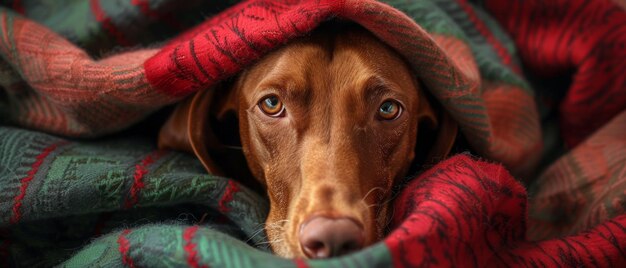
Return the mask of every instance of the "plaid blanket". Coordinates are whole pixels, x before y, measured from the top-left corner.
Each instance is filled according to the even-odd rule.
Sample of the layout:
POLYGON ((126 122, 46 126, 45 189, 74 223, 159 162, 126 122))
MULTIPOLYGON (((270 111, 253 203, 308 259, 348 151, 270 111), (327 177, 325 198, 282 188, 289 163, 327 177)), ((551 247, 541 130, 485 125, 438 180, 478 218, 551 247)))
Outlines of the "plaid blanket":
POLYGON ((120 1, 78 0, 52 1, 1 1, 0 20, 0 256, 2 266, 81 266, 304 267, 374 267, 431 265, 442 266, 617 266, 626 264, 626 104, 626 13, 621 5, 608 0, 506 1, 486 0, 378 1, 272 1, 250 0, 239 3, 204 1, 142 0, 120 1), (471 148, 483 158, 501 165, 461 154, 430 168, 405 185, 396 199, 392 230, 385 240, 350 256, 318 261, 280 259, 269 253, 262 226, 268 203, 255 192, 232 180, 206 174, 194 158, 183 153, 156 150, 151 134, 124 131, 165 106, 172 104, 199 90, 207 90, 234 75, 271 50, 316 28, 320 23, 335 19, 350 20, 362 25, 400 53, 429 90, 456 120, 471 148), (524 186, 505 170, 510 170, 529 187, 530 200, 524 186))

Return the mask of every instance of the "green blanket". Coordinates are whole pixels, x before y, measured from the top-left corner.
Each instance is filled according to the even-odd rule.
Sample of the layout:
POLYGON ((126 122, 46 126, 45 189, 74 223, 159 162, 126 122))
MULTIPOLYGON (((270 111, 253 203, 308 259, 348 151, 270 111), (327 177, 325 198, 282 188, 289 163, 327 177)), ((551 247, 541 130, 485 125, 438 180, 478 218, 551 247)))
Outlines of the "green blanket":
POLYGON ((625 53, 626 10, 610 0, 505 1, 489 0, 374 1, 370 0, 249 1, 157 0, 4 0, 0 12, 0 267, 98 266, 155 267, 356 267, 489 265, 498 266, 620 266, 626 263, 626 142, 625 53), (458 123, 469 148, 484 158, 504 165, 489 164, 466 155, 458 156, 430 169, 402 189, 390 234, 382 241, 353 255, 327 260, 287 260, 271 255, 263 229, 268 206, 264 196, 230 179, 209 175, 192 155, 157 149, 154 137, 165 114, 156 116, 156 125, 138 125, 148 117, 198 91, 207 90, 234 75, 266 53, 332 19, 350 20, 363 26, 399 52, 411 66, 417 77, 458 123), (533 194, 528 200, 524 188, 503 167, 524 180, 533 194))
MULTIPOLYGON (((26 175, 25 179, 0 184, 3 195, 23 192, 15 198, 3 198, 0 207, 3 211, 1 225, 22 220, 27 223, 2 230, 11 234, 11 239, 3 241, 3 248, 11 246, 14 259, 23 267, 48 266, 61 262, 92 238, 107 234, 102 240, 117 239, 116 233, 124 229, 143 226, 131 234, 138 239, 155 239, 156 245, 148 242, 146 246, 168 250, 182 249, 184 242, 167 237, 183 231, 185 225, 209 223, 209 228, 201 231, 225 241, 234 241, 238 238, 260 248, 267 248, 262 225, 268 208, 267 201, 257 194, 229 179, 208 175, 198 161, 189 155, 175 152, 163 152, 155 149, 155 142, 148 138, 139 136, 103 140, 96 142, 70 142, 45 134, 0 126, 0 177, 5 178, 26 175), (136 189, 137 195, 127 193, 128 189, 136 189), (217 233, 231 234, 232 238, 217 233)), ((109 244, 102 242, 76 256, 78 263, 109 263, 117 258, 107 261, 101 258, 112 258, 106 249, 117 251, 116 243, 109 244)), ((214 250, 221 250, 218 244, 214 250)), ((243 246, 242 242, 232 243, 243 246)))

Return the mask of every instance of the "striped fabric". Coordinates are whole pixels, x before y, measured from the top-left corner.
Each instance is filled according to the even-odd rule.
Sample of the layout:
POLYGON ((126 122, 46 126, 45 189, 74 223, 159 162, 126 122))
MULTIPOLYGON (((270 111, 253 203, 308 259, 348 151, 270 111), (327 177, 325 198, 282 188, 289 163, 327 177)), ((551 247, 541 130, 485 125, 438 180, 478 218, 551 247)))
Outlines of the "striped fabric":
POLYGON ((593 1, 575 0, 562 0, 552 1, 548 4, 540 0, 532 0, 521 3, 492 0, 485 0, 485 6, 514 38, 515 43, 520 52, 520 56, 531 73, 543 78, 567 75, 571 76, 571 84, 559 106, 561 127, 568 145, 575 146, 622 111, 626 105, 626 76, 624 71, 626 67, 626 19, 623 8, 608 0, 593 1), (534 20, 523 18, 536 18, 534 20))
POLYGON ((91 142, 70 141, 41 133, 0 126, 0 153, 4 169, 0 171, 3 179, 0 184, 0 227, 0 263, 4 267, 47 267, 59 264, 66 267, 261 267, 322 267, 413 267, 422 265, 445 266, 555 266, 618 266, 626 262, 626 258, 621 254, 626 246, 626 215, 604 220, 592 229, 578 234, 533 242, 524 238, 529 224, 526 220, 527 198, 524 187, 500 165, 477 160, 467 155, 459 155, 438 164, 406 185, 396 200, 391 233, 384 240, 353 255, 321 261, 289 260, 276 257, 266 251, 267 242, 262 231, 264 217, 267 212, 267 202, 256 193, 231 180, 205 174, 201 164, 188 155, 176 152, 160 152, 151 141, 140 141, 142 137, 123 137, 91 142))
POLYGON ((485 0, 376 1, 370 0, 248 1, 98 0, 0 0, 0 239, 0 266, 126 266, 257 267, 260 262, 272 267, 397 266, 436 265, 549 266, 618 266, 626 263, 626 157, 626 48, 626 13, 622 6, 608 0, 505 1, 485 0), (146 136, 109 137, 134 125, 160 109, 201 90, 207 90, 233 76, 268 52, 332 19, 350 20, 363 26, 399 52, 412 67, 417 77, 458 122, 464 138, 481 158, 504 165, 492 164, 466 156, 457 156, 429 169, 406 186, 397 200, 393 229, 385 240, 352 256, 318 262, 279 259, 262 250, 268 247, 261 229, 267 201, 234 181, 205 174, 194 159, 178 153, 158 151, 146 136), (505 171, 525 179, 532 197, 527 198, 525 188, 505 171), (541 129, 559 129, 555 136, 541 129), (99 138, 89 143, 79 138, 99 138), (541 152, 555 152, 550 158, 541 152))

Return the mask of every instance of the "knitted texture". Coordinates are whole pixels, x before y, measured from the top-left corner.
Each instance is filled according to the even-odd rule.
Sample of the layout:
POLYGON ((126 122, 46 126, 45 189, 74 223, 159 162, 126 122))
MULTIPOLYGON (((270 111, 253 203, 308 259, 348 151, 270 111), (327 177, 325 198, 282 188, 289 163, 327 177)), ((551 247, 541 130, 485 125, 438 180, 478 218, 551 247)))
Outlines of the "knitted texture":
POLYGON ((0 260, 21 266, 50 266, 69 256, 67 248, 83 246, 88 239, 125 227, 133 227, 147 223, 168 221, 177 225, 198 223, 204 221, 214 224, 213 228, 256 244, 262 249, 267 247, 261 227, 268 210, 267 201, 257 194, 231 180, 206 174, 202 166, 190 155, 156 150, 154 142, 139 136, 121 139, 110 139, 92 143, 77 143, 35 132, 3 127, 0 130, 0 153, 2 160, 0 167, 0 190, 3 194, 0 200, 0 226, 6 227, 2 230, 3 243, 11 245, 10 250, 12 256, 0 260), (53 245, 61 241, 60 247, 53 245))
POLYGON ((529 236, 533 239, 540 239, 571 234, 573 230, 582 230, 597 225, 606 219, 624 211, 624 196, 626 192, 625 178, 626 164, 626 110, 614 118, 602 128, 552 165, 532 184, 530 191, 534 194, 530 204, 530 223, 529 236))
POLYGON ((293 267, 484 266, 618 266, 626 264, 626 220, 624 203, 626 199, 625 83, 626 63, 624 56, 626 11, 609 0, 587 1, 490 1, 442 0, 420 1, 274 1, 248 0, 225 9, 231 1, 130 0, 126 1, 79 0, 15 0, 0 3, 0 62, 0 123, 36 130, 32 131, 0 125, 0 266, 109 266, 148 267, 184 266, 201 267, 293 267), (157 110, 232 77, 268 52, 334 19, 350 20, 363 26, 402 55, 424 85, 460 125, 462 134, 479 156, 505 165, 490 164, 462 154, 432 167, 403 188, 395 202, 392 230, 385 240, 352 255, 323 261, 285 260, 268 254, 263 227, 268 201, 235 181, 206 174, 195 158, 180 153, 155 150, 155 142, 143 136, 105 137, 90 142, 59 138, 38 131, 69 137, 96 137, 126 129, 157 110), (574 73, 571 83, 566 81, 555 87, 559 114, 560 134, 572 151, 565 154, 530 183, 531 199, 506 170, 519 174, 534 174, 543 142, 538 109, 534 90, 522 73, 540 77, 537 88, 550 88, 553 79, 574 73))
MULTIPOLYGON (((460 124, 472 144, 484 156, 500 161, 516 171, 532 164, 532 152, 541 146, 536 110, 532 95, 523 79, 510 71, 508 66, 498 65, 500 72, 487 72, 482 78, 470 45, 463 40, 463 32, 454 19, 444 15, 449 12, 429 2, 407 3, 391 3, 413 15, 413 19, 383 3, 371 1, 310 1, 281 3, 270 1, 247 1, 215 16, 172 40, 163 48, 120 53, 96 61, 80 49, 44 27, 7 11, 3 12, 2 27, 7 29, 3 45, 7 71, 12 75, 10 82, 8 109, 2 109, 9 121, 28 127, 69 136, 92 136, 113 132, 131 125, 162 106, 173 103, 198 90, 209 88, 218 82, 235 74, 270 50, 311 30, 325 20, 340 17, 357 22, 398 50, 414 68, 416 75, 450 112, 460 124), (450 27, 447 31, 437 32, 443 25, 436 25, 429 33, 415 23, 429 18, 420 15, 429 10, 446 17, 440 21, 450 27), (22 79, 14 78, 18 73, 22 79)), ((493 55, 483 54, 480 61, 494 62, 493 55)))
POLYGON ((567 75, 571 75, 571 85, 559 107, 564 140, 572 147, 578 144, 622 111, 626 105, 625 87, 626 83, 626 19, 624 9, 610 0, 589 1, 579 0, 559 0, 548 3, 540 0, 524 1, 523 4, 513 1, 485 0, 484 5, 513 37, 522 59, 531 72, 544 78, 567 75))
POLYGON ((158 267, 164 266, 221 267, 258 267, 259 262, 269 267, 319 266, 324 267, 364 267, 434 265, 446 266, 489 263, 493 266, 571 264, 608 266, 624 263, 626 259, 620 253, 626 246, 626 216, 609 220, 582 234, 537 242, 525 241, 527 200, 524 188, 500 165, 477 161, 466 155, 456 156, 435 166, 404 187, 394 206, 394 231, 384 240, 353 255, 324 261, 285 260, 253 247, 267 245, 261 227, 268 205, 261 197, 240 185, 232 196, 225 197, 233 182, 227 179, 206 175, 201 166, 186 155, 174 152, 164 153, 157 159, 151 142, 138 142, 138 138, 121 138, 95 142, 72 142, 39 133, 10 128, 0 128, 0 152, 7 157, 3 161, 9 168, 2 171, 3 177, 13 177, 17 180, 2 180, 0 190, 16 198, 2 200, 0 207, 4 212, 0 222, 3 227, 4 263, 21 266, 51 266, 65 259, 63 265, 70 267, 99 266, 158 267), (141 190, 135 193, 137 201, 131 209, 127 205, 136 186, 138 170, 144 170, 141 190), (79 247, 93 237, 100 237, 74 254, 65 249, 79 247), (18 212, 20 225, 15 225, 15 216, 18 212), (28 184, 24 178, 34 178, 28 184), (410 254, 406 252, 420 252, 424 254, 410 254), (19 196, 21 206, 16 205, 19 196), (599 252, 611 258, 604 258, 599 252))

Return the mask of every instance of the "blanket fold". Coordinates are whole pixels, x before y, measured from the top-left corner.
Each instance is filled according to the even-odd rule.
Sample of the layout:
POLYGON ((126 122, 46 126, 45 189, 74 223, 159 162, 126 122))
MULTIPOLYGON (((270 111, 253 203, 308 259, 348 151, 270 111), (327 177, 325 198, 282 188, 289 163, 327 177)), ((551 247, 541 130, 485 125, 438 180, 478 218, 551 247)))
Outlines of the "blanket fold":
POLYGON ((504 1, 431 0, 427 1, 374 0, 216 1, 133 0, 129 1, 75 0, 71 1, 7 0, 0 5, 0 267, 99 266, 132 267, 259 267, 297 267, 532 266, 580 266, 617 267, 626 265, 626 105, 626 49, 626 10, 610 0, 504 1), (459 124, 463 136, 480 159, 468 154, 456 155, 414 176, 394 200, 394 216, 389 235, 377 244, 347 256, 325 260, 282 259, 270 254, 263 228, 268 206, 264 197, 231 179, 207 174, 194 157, 178 152, 158 150, 150 135, 110 136, 134 125, 155 112, 201 90, 212 90, 274 49, 333 20, 351 21, 363 26, 402 55, 422 83, 459 124), (547 122, 539 110, 555 115, 565 151, 554 163, 542 163, 542 147, 552 148, 541 129, 541 122, 547 122), (540 174, 525 184, 511 176, 540 174))

